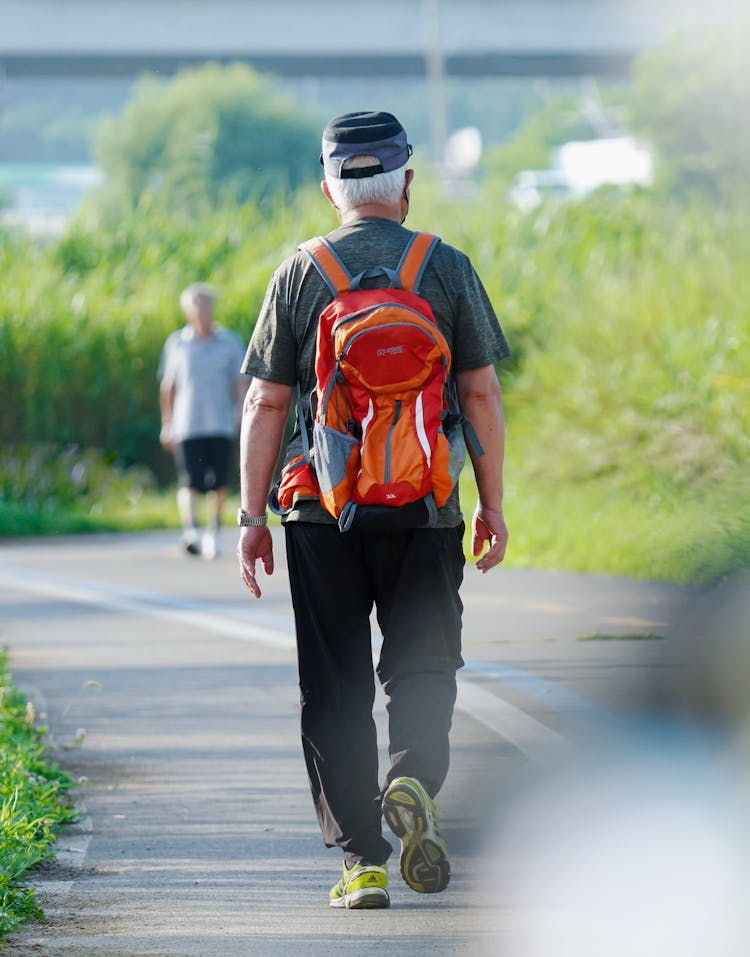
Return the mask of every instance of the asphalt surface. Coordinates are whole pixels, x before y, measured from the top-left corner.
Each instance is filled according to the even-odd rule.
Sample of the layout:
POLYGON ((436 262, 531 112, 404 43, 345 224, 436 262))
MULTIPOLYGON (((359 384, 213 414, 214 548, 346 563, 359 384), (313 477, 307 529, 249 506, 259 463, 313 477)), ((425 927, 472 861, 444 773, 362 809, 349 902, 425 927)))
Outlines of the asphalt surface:
MULTIPOLYGON (((390 881, 392 905, 388 911, 344 912, 327 907, 328 888, 338 879, 340 856, 320 841, 301 757, 293 634, 282 541, 276 547, 277 568, 258 603, 242 587, 234 558, 235 534, 227 528, 220 557, 211 563, 180 554, 173 533, 8 542, 0 548, 0 642, 10 650, 12 673, 43 718, 59 762, 81 780, 75 794, 82 820, 60 835, 57 860, 33 874, 48 919, 6 939, 7 957, 195 957, 398 954, 402 957, 495 954, 526 957, 530 901, 513 877, 525 852, 502 839, 525 788, 586 754, 602 755, 655 709, 688 665, 679 632, 696 594, 676 586, 611 578, 498 569, 485 576, 466 568, 464 658, 452 740, 452 769, 439 799, 442 830, 451 849, 452 881, 441 895, 416 895, 401 881, 394 853, 390 881)), ((385 704, 377 702, 378 728, 385 748, 385 704)))

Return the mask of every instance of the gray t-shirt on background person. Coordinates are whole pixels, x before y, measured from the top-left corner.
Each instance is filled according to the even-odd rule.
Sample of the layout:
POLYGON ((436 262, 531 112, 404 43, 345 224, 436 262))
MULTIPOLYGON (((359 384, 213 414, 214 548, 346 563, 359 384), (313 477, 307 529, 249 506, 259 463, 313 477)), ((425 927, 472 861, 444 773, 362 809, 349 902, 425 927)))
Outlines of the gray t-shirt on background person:
POLYGON ((245 345, 236 333, 214 323, 211 338, 200 338, 188 324, 171 334, 164 345, 158 371, 158 378, 162 383, 176 386, 172 420, 172 434, 175 442, 208 436, 235 437, 238 431, 234 384, 240 375, 245 352, 245 345))
MULTIPOLYGON (((314 362, 318 316, 334 297, 306 253, 299 251, 282 263, 272 276, 241 370, 252 376, 291 386, 299 385, 300 393, 306 400, 315 388, 314 362)), ((483 286, 467 256, 442 241, 434 251, 421 280, 418 293, 430 303, 439 329, 448 342, 452 357, 452 374, 485 366, 508 356, 510 350, 483 286)), ((395 269, 412 231, 391 220, 379 218, 366 218, 336 229, 325 236, 352 275, 377 266, 395 269)), ((285 517, 287 521, 334 522, 333 518, 317 502, 303 501, 285 517)), ((453 527, 462 520, 456 487, 439 513, 439 527, 453 527)), ((288 445, 283 461, 288 462, 303 450, 297 427, 288 445)), ((386 285, 386 281, 363 282, 363 288, 386 285)))

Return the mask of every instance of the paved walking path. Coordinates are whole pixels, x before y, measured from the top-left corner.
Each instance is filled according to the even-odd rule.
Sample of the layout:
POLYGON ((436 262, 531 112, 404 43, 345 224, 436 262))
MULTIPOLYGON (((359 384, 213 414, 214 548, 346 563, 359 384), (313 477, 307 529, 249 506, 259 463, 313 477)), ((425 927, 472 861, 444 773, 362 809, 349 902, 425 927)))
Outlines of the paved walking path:
MULTIPOLYGON (((315 822, 298 740, 297 690, 291 616, 281 542, 277 550, 277 570, 257 603, 245 592, 235 568, 233 532, 225 530, 225 555, 210 563, 181 556, 170 533, 79 538, 6 544, 0 548, 0 642, 9 647, 15 679, 44 715, 61 763, 82 780, 76 794, 83 815, 80 824, 62 833, 57 861, 36 874, 48 920, 7 939, 6 957, 195 957, 398 954, 402 957, 510 953, 520 907, 511 894, 498 901, 482 856, 505 801, 529 767, 556 758, 580 738, 645 696, 654 678, 675 665, 668 641, 627 641, 623 636, 666 633, 679 613, 686 592, 673 586, 499 569, 485 577, 467 568, 465 657, 453 735, 453 768, 440 798, 441 822, 452 853, 453 879, 443 895, 415 895, 400 879, 394 854, 390 883, 392 906, 387 912, 340 912, 327 907, 327 891, 338 876, 340 856, 323 848, 315 822), (615 640, 577 640, 593 634, 622 636, 615 640)), ((384 741, 385 703, 379 698, 377 718, 384 741)))

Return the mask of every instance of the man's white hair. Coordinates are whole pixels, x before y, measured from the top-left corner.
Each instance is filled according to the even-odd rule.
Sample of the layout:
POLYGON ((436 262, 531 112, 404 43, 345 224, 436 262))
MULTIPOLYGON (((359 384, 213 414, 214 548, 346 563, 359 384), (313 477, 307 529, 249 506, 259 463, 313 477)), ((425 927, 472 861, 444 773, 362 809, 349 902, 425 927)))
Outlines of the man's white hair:
POLYGON ((184 312, 192 311, 195 305, 196 299, 201 296, 207 297, 213 303, 216 297, 215 292, 209 284, 202 282, 196 282, 184 289, 180 296, 180 304, 184 312))
MULTIPOLYGON (((394 204, 399 202, 403 194, 406 182, 406 174, 407 164, 389 172, 378 173, 368 177, 339 179, 326 175, 326 181, 336 207, 342 212, 370 203, 394 204)), ((346 160, 343 165, 343 169, 368 167, 380 161, 374 156, 357 156, 346 160)))

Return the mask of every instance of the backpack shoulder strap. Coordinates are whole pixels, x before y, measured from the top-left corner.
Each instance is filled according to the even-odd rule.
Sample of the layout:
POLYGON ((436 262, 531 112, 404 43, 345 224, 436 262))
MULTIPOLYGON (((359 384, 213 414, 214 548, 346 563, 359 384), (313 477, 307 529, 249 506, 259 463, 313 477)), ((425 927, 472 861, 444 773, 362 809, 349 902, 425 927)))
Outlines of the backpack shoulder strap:
POLYGON ((335 297, 350 289, 352 277, 330 243, 323 237, 317 237, 303 243, 299 248, 307 253, 319 273, 335 297))
POLYGON ((430 257, 441 240, 437 235, 421 232, 417 232, 412 234, 405 248, 397 268, 403 289, 417 293, 425 269, 430 257))

